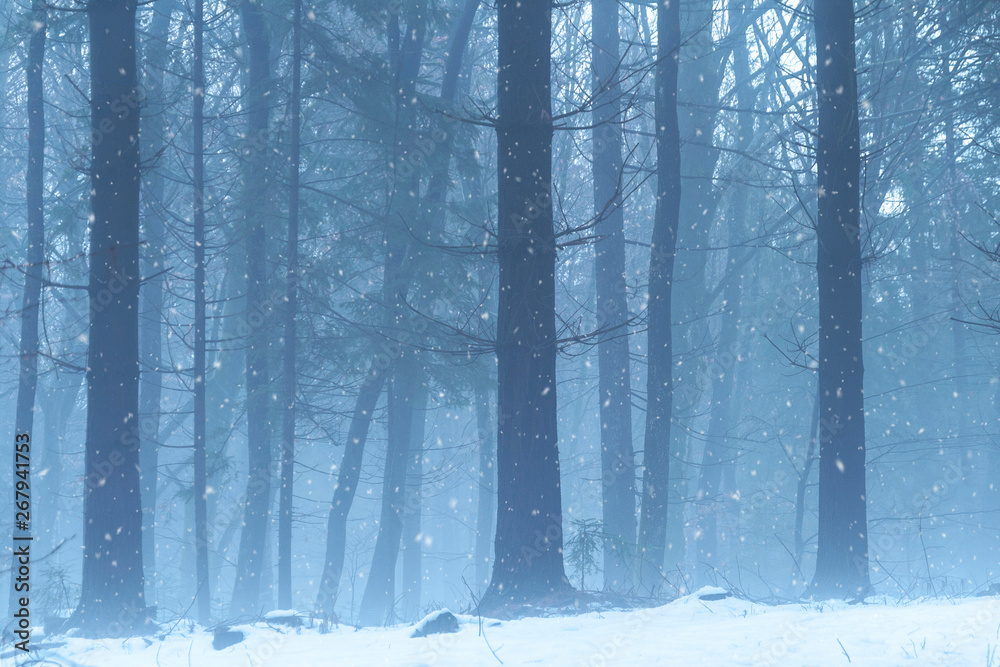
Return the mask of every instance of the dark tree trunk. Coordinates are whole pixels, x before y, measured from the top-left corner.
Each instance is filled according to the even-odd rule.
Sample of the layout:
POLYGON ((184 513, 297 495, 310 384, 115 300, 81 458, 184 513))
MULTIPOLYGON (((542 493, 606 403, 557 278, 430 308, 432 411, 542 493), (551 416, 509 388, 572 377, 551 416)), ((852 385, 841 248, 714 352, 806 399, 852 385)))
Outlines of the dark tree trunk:
MULTIPOLYGON (((45 252, 44 215, 44 155, 45 143, 43 75, 47 24, 46 5, 44 0, 33 0, 31 15, 32 30, 28 42, 28 58, 26 67, 28 130, 28 161, 26 173, 27 245, 24 291, 22 295, 18 385, 15 412, 15 441, 18 446, 12 448, 14 471, 24 470, 25 477, 30 477, 30 469, 18 466, 18 451, 25 447, 30 455, 36 398, 38 371, 39 333, 39 312, 45 252)), ((18 609, 17 570, 12 564, 8 605, 11 616, 18 609)), ((14 528, 14 540, 24 538, 22 544, 29 544, 32 533, 29 522, 23 529, 14 528)), ((16 483, 11 488, 12 504, 18 501, 16 483)), ((15 476, 14 481, 30 481, 15 476)), ((30 496, 30 483, 27 490, 30 496)))
MULTIPOLYGON (((163 216, 165 181, 160 170, 154 166, 145 172, 143 193, 143 242, 142 273, 146 278, 140 289, 141 310, 140 325, 140 479, 142 493, 144 566, 147 602, 155 606, 157 590, 156 559, 156 496, 158 480, 158 445, 161 411, 162 381, 161 356, 162 352, 163 284, 164 259, 166 254, 163 216)), ((168 126, 163 93, 165 64, 168 59, 167 43, 174 0, 160 0, 155 3, 149 29, 150 38, 144 56, 144 81, 146 92, 146 109, 151 110, 148 116, 142 118, 142 152, 154 161, 163 151, 168 126)))
POLYGON ((292 606, 291 559, 296 403, 296 356, 297 342, 296 319, 297 305, 299 197, 301 91, 301 0, 295 0, 293 11, 293 45, 291 109, 291 129, 289 199, 286 290, 283 362, 284 399, 282 429, 281 474, 281 490, 279 504, 278 549, 278 605, 286 610, 292 606))
POLYGON ((205 83, 203 50, 204 0, 195 0, 194 9, 193 108, 193 169, 194 282, 195 299, 194 328, 194 366, 193 371, 194 403, 194 450, 194 506, 196 573, 196 593, 198 600, 198 619, 204 625, 208 625, 211 613, 211 588, 209 580, 209 538, 207 521, 206 406, 206 313, 204 175, 204 115, 205 83))
POLYGON ((677 56, 680 43, 680 0, 657 4, 658 52, 655 103, 657 155, 657 200, 651 247, 647 310, 648 334, 647 405, 644 450, 643 490, 638 545, 639 583, 644 593, 655 594, 662 584, 666 539, 670 462, 670 428, 673 397, 672 362, 671 297, 680 205, 680 145, 677 112, 677 56))
POLYGON ((272 457, 269 439, 268 350, 270 312, 266 292, 266 240, 264 211, 267 203, 268 172, 269 78, 269 35, 264 10, 259 2, 244 0, 241 5, 242 23, 247 41, 249 65, 244 96, 248 120, 245 154, 243 188, 247 277, 246 338, 246 402, 249 473, 231 609, 234 616, 258 613, 263 562, 268 523, 272 457))
POLYGON ((496 351, 498 362, 498 514, 492 580, 482 602, 483 609, 498 609, 510 604, 530 602, 548 595, 572 590, 564 572, 560 469, 557 434, 555 296, 556 248, 551 190, 552 127, 550 86, 552 6, 549 2, 498 1, 498 238, 499 288, 496 351))
POLYGON ((621 187, 622 167, 621 87, 619 81, 619 21, 617 0, 592 0, 593 48, 593 182, 597 240, 595 247, 597 307, 597 328, 599 332, 599 403, 601 427, 602 499, 604 542, 604 587, 608 590, 627 593, 632 587, 632 562, 636 533, 635 463, 632 439, 628 314, 625 275, 625 245, 621 187))
POLYGON ((870 587, 868 559, 863 382, 861 259, 860 238, 860 148, 855 45, 855 17, 853 0, 817 0, 815 6, 819 124, 817 140, 818 172, 817 268, 819 288, 819 393, 820 415, 819 524, 816 573, 811 587, 814 594, 826 597, 852 597, 864 594, 870 587))
POLYGON ((87 5, 90 33, 90 57, 93 146, 91 173, 90 253, 89 287, 90 317, 88 360, 84 511, 84 554, 80 603, 68 625, 82 627, 85 633, 112 636, 130 633, 146 622, 146 606, 143 594, 142 517, 139 472, 139 355, 138 342, 140 157, 139 152, 139 102, 137 90, 135 0, 90 0, 87 5))

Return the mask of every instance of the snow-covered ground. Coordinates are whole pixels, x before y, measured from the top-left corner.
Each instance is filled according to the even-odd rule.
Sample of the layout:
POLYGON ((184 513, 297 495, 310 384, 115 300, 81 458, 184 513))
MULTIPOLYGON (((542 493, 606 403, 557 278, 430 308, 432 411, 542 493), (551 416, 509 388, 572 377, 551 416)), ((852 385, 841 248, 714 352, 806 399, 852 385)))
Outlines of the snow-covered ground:
POLYGON ((107 667, 199 667, 435 665, 554 665, 590 666, 613 665, 811 666, 858 665, 862 666, 945 665, 1000 667, 1000 597, 899 603, 872 600, 856 606, 841 602, 766 606, 736 599, 702 601, 695 594, 658 608, 498 622, 484 619, 482 637, 476 617, 459 616, 460 632, 412 639, 413 626, 357 630, 346 626, 321 635, 316 629, 271 627, 264 623, 233 628, 246 632, 246 640, 221 650, 213 649, 213 636, 206 632, 182 632, 183 624, 165 638, 95 641, 72 638, 61 647, 33 652, 31 657, 48 659, 34 664, 107 667))

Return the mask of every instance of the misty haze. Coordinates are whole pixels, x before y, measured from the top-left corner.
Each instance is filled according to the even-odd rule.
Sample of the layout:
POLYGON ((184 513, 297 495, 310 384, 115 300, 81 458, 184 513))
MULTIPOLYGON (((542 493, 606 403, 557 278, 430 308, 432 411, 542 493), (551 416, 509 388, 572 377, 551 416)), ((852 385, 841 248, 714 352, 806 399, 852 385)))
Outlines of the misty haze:
POLYGON ((8 592, 0 629, 0 663, 73 667, 466 665, 1000 666, 1000 2, 975 0, 0 0, 0 437, 9 449, 0 473, 0 579, 8 592))

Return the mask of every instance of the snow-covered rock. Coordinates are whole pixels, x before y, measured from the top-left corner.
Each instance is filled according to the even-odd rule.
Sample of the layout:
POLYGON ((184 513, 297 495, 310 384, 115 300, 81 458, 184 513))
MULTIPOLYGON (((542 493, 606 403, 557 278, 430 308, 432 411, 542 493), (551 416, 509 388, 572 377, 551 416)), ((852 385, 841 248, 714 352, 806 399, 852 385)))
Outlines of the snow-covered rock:
POLYGON ((213 647, 217 652, 244 641, 245 637, 245 633, 238 630, 232 630, 228 628, 220 628, 215 631, 212 644, 213 647))
POLYGON ((709 601, 720 600, 729 597, 729 592, 722 588, 714 586, 704 586, 693 594, 700 600, 709 601))
POLYGON ((268 623, 293 627, 300 627, 304 624, 302 617, 297 610, 291 609, 287 610, 276 610, 266 613, 264 618, 268 623))
POLYGON ((455 615, 447 609, 442 609, 431 613, 422 619, 415 627, 411 635, 412 638, 424 637, 435 634, 440 634, 455 633, 459 631, 459 622, 455 615))

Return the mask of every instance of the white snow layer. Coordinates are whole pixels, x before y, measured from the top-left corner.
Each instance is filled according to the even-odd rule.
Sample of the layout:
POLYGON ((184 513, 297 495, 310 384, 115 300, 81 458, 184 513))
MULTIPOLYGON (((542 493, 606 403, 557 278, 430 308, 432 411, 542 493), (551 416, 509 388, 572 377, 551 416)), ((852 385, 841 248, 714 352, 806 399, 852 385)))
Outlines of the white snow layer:
POLYGON ((766 606, 732 598, 704 602, 698 592, 658 608, 507 621, 482 620, 485 637, 480 636, 478 618, 459 614, 460 632, 412 639, 413 625, 361 630, 343 626, 326 634, 307 628, 270 627, 263 623, 238 628, 249 633, 244 641, 221 651, 213 650, 211 632, 177 633, 164 638, 96 641, 72 638, 59 648, 35 651, 31 657, 48 665, 110 667, 347 666, 500 665, 539 665, 594 666, 613 665, 810 666, 825 667, 850 664, 863 666, 1000 665, 1000 599, 994 597, 922 601, 898 604, 881 600, 852 605, 842 602, 810 603, 766 606))

